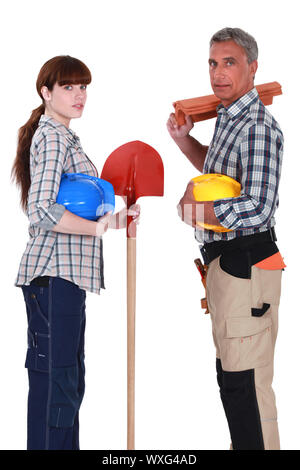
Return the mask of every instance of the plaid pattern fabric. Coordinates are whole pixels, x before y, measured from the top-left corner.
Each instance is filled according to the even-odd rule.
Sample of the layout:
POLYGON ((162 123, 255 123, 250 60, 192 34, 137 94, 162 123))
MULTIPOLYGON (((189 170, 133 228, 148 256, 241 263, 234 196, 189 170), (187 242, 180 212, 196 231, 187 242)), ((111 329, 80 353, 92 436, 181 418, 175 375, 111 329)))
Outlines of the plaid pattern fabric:
POLYGON ((265 231, 275 225, 274 213, 279 204, 278 189, 281 170, 283 150, 283 135, 278 124, 262 103, 255 88, 226 108, 222 104, 217 108, 218 114, 213 138, 208 150, 204 165, 203 173, 217 173, 227 175, 241 183, 241 193, 240 197, 222 199, 214 202, 214 213, 223 226, 232 230, 231 232, 216 233, 210 230, 195 230, 195 237, 201 244, 219 240, 229 240, 237 237, 265 231))
POLYGON ((31 184, 28 196, 29 240, 21 260, 17 278, 15 282, 15 286, 28 285, 33 278, 40 276, 55 276, 64 278, 76 284, 81 288, 99 294, 101 288, 104 288, 103 268, 102 239, 91 236, 59 233, 51 230, 59 221, 65 210, 65 206, 56 203, 56 198, 59 188, 62 173, 82 173, 94 176, 98 176, 97 170, 82 149, 79 138, 73 131, 49 116, 42 115, 37 129, 32 139, 30 151, 30 164, 31 184))

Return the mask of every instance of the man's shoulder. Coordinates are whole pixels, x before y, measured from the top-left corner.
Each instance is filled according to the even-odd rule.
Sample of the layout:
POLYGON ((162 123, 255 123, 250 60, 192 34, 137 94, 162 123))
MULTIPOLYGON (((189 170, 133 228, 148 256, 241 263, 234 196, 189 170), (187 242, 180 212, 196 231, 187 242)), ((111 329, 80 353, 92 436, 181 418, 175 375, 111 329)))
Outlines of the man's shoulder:
POLYGON ((250 118, 248 122, 248 128, 253 126, 257 126, 262 128, 267 127, 271 129, 275 132, 282 136, 282 132, 279 124, 271 113, 262 102, 259 98, 254 103, 250 105, 249 110, 249 116, 250 118))

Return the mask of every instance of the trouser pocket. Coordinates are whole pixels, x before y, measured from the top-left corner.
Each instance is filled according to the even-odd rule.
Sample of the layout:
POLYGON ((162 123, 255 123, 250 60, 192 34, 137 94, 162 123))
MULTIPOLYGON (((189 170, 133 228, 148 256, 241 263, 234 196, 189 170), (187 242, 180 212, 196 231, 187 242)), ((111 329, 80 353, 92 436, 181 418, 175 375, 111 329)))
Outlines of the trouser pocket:
POLYGON ((23 287, 23 292, 26 306, 28 322, 27 339, 28 339, 27 346, 27 351, 25 365, 26 368, 33 370, 45 372, 49 371, 49 343, 50 337, 49 324, 47 316, 47 310, 43 304, 46 293, 44 289, 30 286, 23 287))
POLYGON ((229 371, 240 371, 259 367, 263 367, 270 363, 273 357, 272 334, 272 321, 270 317, 235 317, 226 319, 226 330, 225 337, 222 342, 222 348, 221 356, 223 369, 229 371))
POLYGON ((45 334, 35 331, 28 329, 28 347, 26 357, 25 366, 26 368, 38 371, 43 371, 45 372, 49 370, 49 334, 45 334))

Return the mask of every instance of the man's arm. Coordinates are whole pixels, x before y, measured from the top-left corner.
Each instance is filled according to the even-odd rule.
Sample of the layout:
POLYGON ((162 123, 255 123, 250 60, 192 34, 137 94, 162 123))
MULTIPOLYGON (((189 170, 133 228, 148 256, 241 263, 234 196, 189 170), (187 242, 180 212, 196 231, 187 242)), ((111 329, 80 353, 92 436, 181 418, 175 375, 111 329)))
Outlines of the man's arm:
POLYGON ((196 202, 193 196, 191 183, 189 184, 185 193, 178 206, 179 215, 183 221, 195 227, 197 221, 215 225, 219 225, 232 230, 241 230, 266 225, 274 212, 277 198, 283 148, 283 137, 281 132, 276 131, 265 125, 252 125, 245 134, 241 143, 240 152, 241 184, 241 196, 205 202, 196 202))
POLYGON ((216 217, 214 211, 214 201, 205 201, 201 202, 195 200, 193 193, 193 182, 189 182, 186 190, 177 207, 179 217, 187 224, 192 226, 192 227, 200 229, 204 227, 198 225, 197 222, 208 224, 211 225, 222 226, 219 221, 216 217))
POLYGON ((167 128, 171 136, 180 149, 189 160, 194 166, 198 170, 202 173, 205 159, 207 154, 208 146, 201 145, 196 139, 189 135, 190 130, 193 128, 193 122, 190 116, 185 116, 186 122, 184 125, 180 126, 177 124, 174 113, 172 113, 169 118, 167 122, 167 128))
POLYGON ((249 128, 241 143, 240 150, 241 184, 241 196, 227 199, 214 201, 214 211, 220 223, 227 228, 237 230, 258 227, 266 225, 274 212, 277 198, 283 148, 283 138, 282 134, 267 126, 260 124, 256 124, 249 128))

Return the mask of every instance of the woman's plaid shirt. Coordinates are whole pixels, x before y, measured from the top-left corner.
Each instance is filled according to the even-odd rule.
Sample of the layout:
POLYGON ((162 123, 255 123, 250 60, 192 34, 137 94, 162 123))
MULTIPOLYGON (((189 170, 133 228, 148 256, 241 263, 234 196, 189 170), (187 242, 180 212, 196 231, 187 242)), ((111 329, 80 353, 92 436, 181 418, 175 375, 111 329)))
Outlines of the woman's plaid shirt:
POLYGON ((239 236, 248 235, 267 230, 275 225, 274 213, 279 204, 278 189, 281 170, 283 150, 283 135, 278 124, 262 103, 255 88, 225 108, 222 104, 217 108, 218 114, 213 138, 208 150, 204 165, 203 173, 216 173, 228 175, 241 183, 241 193, 240 197, 222 199, 214 202, 214 213, 223 226, 232 230, 231 232, 216 233, 210 230, 200 230, 196 229, 195 234, 197 241, 204 243, 220 240, 229 240, 239 236))
POLYGON ((91 236, 59 233, 52 230, 61 218, 65 210, 65 206, 55 203, 60 184, 62 173, 83 173, 98 177, 97 170, 83 151, 78 137, 73 131, 49 116, 42 115, 37 129, 32 139, 30 151, 30 164, 31 184, 28 196, 29 241, 22 257, 15 285, 20 286, 29 284, 31 280, 38 276, 56 276, 64 278, 76 284, 81 288, 99 294, 101 288, 104 288, 103 269, 102 239, 91 236))

